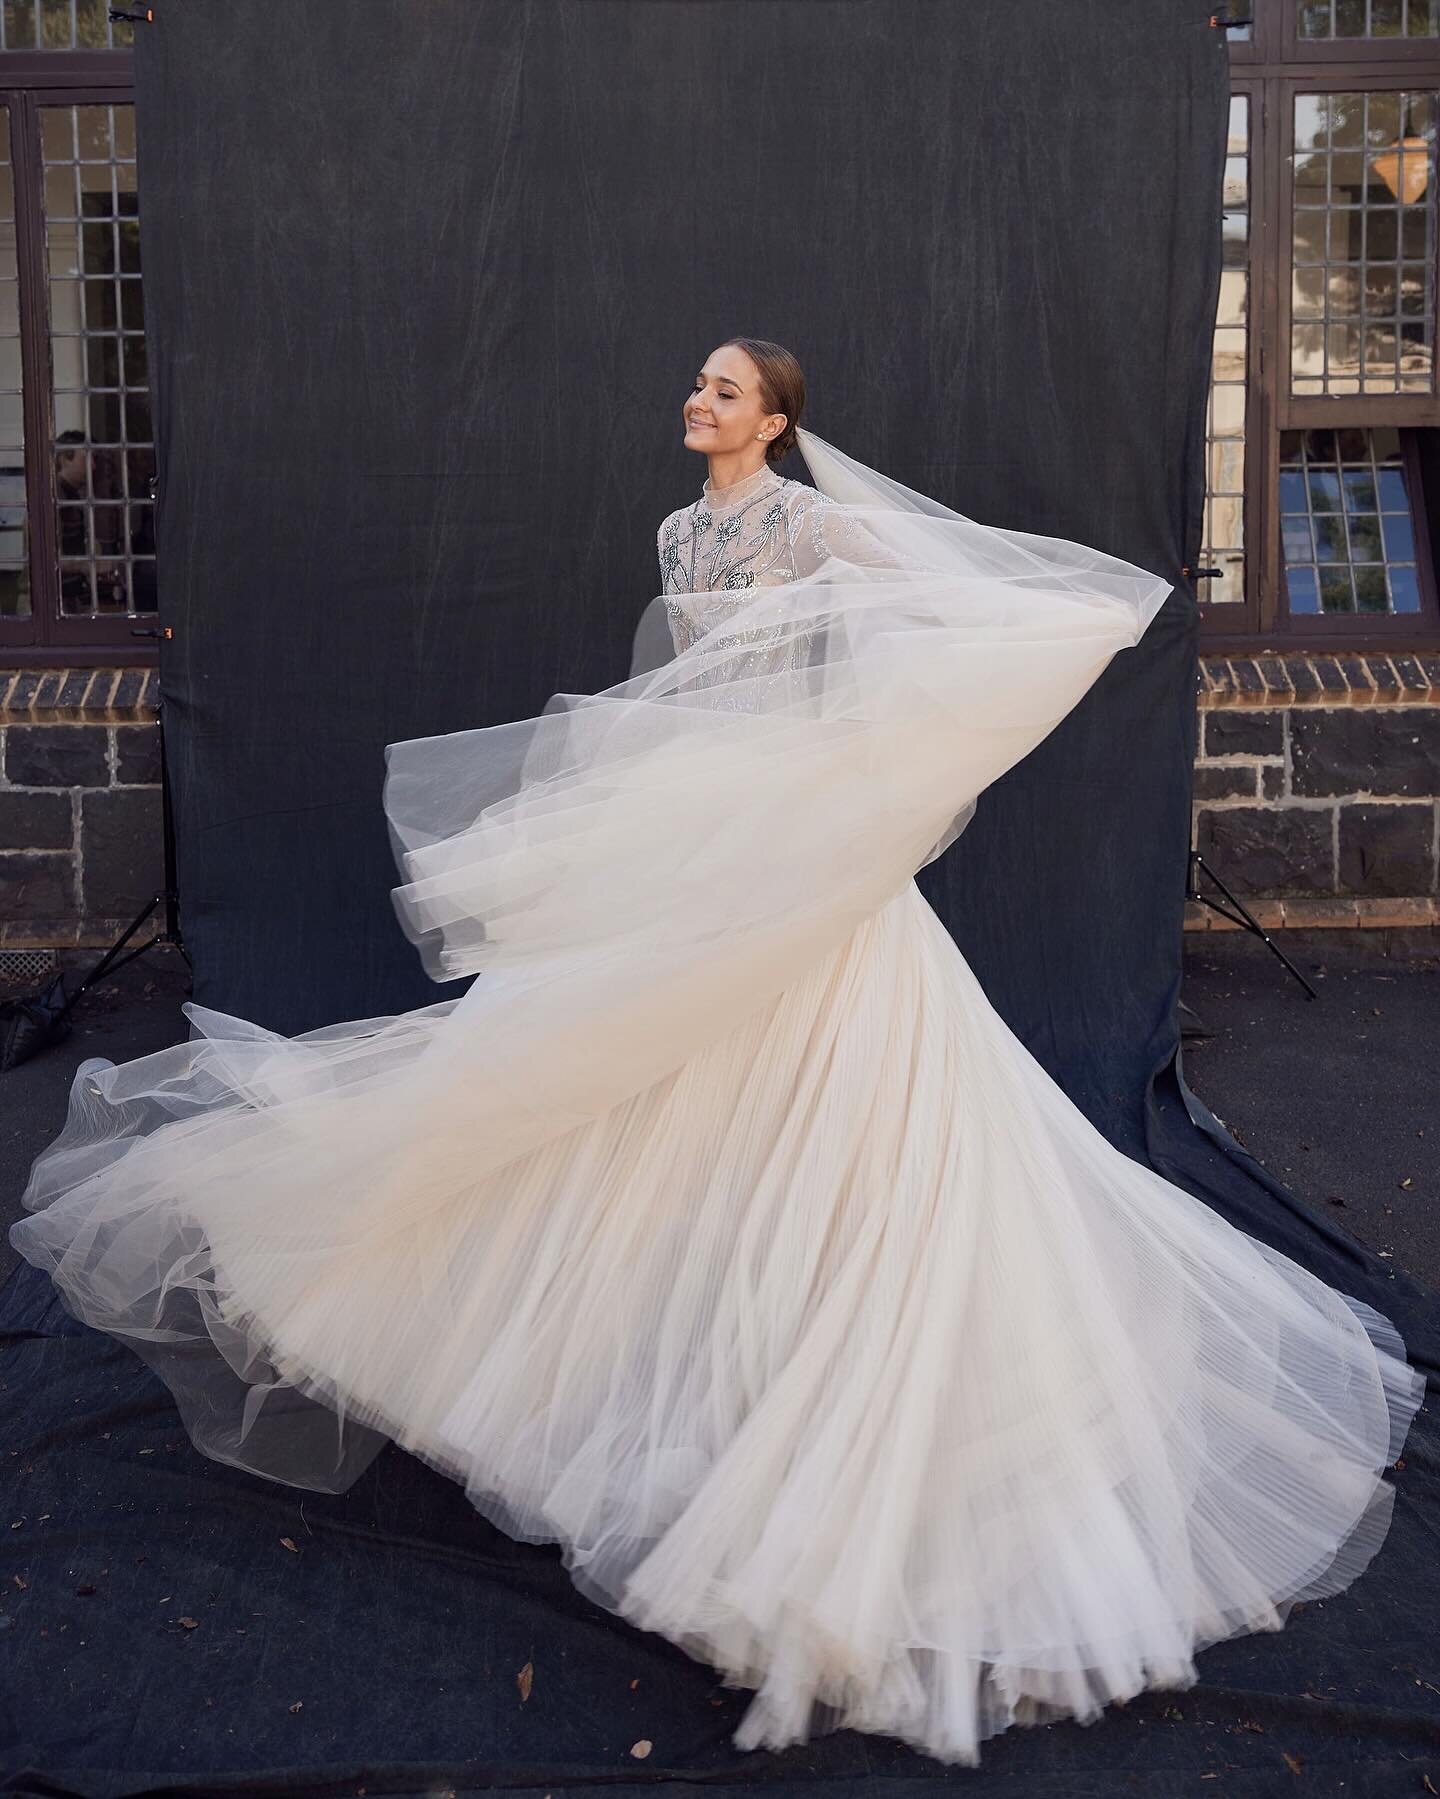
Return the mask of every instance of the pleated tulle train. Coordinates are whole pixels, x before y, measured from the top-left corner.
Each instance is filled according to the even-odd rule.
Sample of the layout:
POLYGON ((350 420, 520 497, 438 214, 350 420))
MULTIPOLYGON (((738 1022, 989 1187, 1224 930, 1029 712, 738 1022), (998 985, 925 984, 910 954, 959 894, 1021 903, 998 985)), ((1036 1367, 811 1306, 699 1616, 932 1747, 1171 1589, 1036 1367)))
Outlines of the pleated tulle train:
POLYGON ((219 1201, 187 1208, 183 1227, 208 1244, 236 1334, 266 1340, 283 1375, 462 1481, 474 1506, 515 1537, 558 1543, 581 1591, 755 1690, 735 1741, 778 1747, 839 1724, 895 1735, 945 1760, 973 1761, 982 1738, 1012 1723, 1097 1712, 1149 1685, 1187 1685, 1199 1646, 1232 1633, 1280 1627, 1291 1599, 1338 1590, 1360 1573, 1384 1535, 1392 1489, 1377 1476, 1395 1458, 1422 1388, 1391 1328, 1112 1147, 1051 1081, 998 1016, 913 882, 773 1002, 643 1093, 534 1151, 406 1231, 333 1259, 305 1298, 256 1214, 219 1201))
POLYGON ((1148 1686, 1192 1682, 1196 1648, 1237 1631, 1279 1628, 1290 1601, 1348 1585, 1384 1537, 1392 1492, 1376 1475, 1396 1456, 1422 1387, 1391 1328, 1114 1149, 1064 1096, 994 1012, 954 944, 913 884, 772 1006, 611 1117, 536 1155, 498 1197, 506 1252, 460 1215, 451 1242, 479 1316, 505 1320, 481 1341, 466 1385, 436 1416, 431 1449, 465 1480, 472 1501, 514 1535, 560 1539, 581 1590, 756 1690, 735 1741, 779 1747, 836 1723, 896 1735, 945 1760, 973 1761, 980 1739, 1014 1722, 1097 1711, 1148 1686))

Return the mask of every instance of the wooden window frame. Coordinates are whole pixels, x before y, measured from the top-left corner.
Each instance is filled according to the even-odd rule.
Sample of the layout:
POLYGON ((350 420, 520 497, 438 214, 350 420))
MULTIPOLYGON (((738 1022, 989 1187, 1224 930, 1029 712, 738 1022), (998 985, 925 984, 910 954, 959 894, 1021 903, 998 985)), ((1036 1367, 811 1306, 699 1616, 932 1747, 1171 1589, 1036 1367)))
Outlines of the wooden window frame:
MULTIPOLYGON (((1440 427, 1440 383, 1433 394, 1294 396, 1289 393, 1291 305, 1290 255, 1294 164, 1289 152, 1295 94, 1310 91, 1440 89, 1440 38, 1324 41, 1300 39, 1295 29, 1295 0, 1251 0, 1252 38, 1228 43, 1232 92, 1249 97, 1249 276, 1244 500, 1245 601, 1206 603, 1204 577, 1195 584, 1201 607, 1201 648, 1207 653, 1314 650, 1433 652, 1440 644, 1440 599, 1431 547, 1431 528, 1413 427, 1440 427), (1400 429, 1412 508, 1421 612, 1409 614, 1290 614, 1285 604, 1279 498, 1281 432, 1381 424, 1400 429)), ((1432 332, 1440 364, 1440 268, 1432 268, 1432 332)))
POLYGON ((15 201, 31 612, 25 619, 0 619, 0 665, 12 667, 154 666, 158 660, 158 617, 154 614, 109 617, 67 616, 61 613, 52 466, 53 410, 53 368, 49 321, 48 267, 44 225, 40 108, 47 105, 134 104, 134 55, 131 50, 79 51, 0 52, 0 101, 9 111, 15 201))

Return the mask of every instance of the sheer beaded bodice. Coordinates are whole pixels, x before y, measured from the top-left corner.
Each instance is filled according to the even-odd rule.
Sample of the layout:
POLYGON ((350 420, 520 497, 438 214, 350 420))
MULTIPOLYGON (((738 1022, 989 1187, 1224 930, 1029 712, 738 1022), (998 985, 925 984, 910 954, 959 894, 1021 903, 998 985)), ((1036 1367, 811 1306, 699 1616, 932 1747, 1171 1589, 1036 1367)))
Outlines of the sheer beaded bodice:
POLYGON ((758 585, 777 585, 794 579, 798 571, 792 543, 807 493, 818 499, 813 490, 778 475, 768 464, 738 482, 716 492, 707 480, 699 501, 668 516, 659 529, 657 543, 668 619, 677 651, 686 648, 747 597, 747 590, 758 585), (720 596, 734 591, 733 603, 720 596), (703 594, 703 599, 680 598, 703 594))
MULTIPOLYGON (((667 516, 656 535, 663 591, 672 638, 677 652, 688 648, 746 601, 752 587, 780 585, 812 573, 832 557, 854 564, 891 568, 917 566, 887 548, 845 510, 812 487, 779 475, 768 463, 750 475, 717 491, 707 478, 698 501, 667 516)), ((772 634, 763 628, 754 632, 755 646, 749 659, 758 673, 767 655, 777 672, 805 661, 810 640, 802 634, 787 634, 783 645, 764 646, 772 634)))
MULTIPOLYGON (((791 582, 804 564, 795 555, 795 538, 810 499, 820 499, 814 490, 780 476, 767 463, 749 476, 718 491, 706 479, 700 500, 664 519, 657 540, 667 616, 676 652, 686 650, 750 597, 751 588, 791 582)), ((722 704, 739 710, 758 710, 773 682, 808 659, 810 634, 778 633, 765 626, 741 634, 744 648, 723 667, 699 674, 696 684, 723 688, 722 704)))

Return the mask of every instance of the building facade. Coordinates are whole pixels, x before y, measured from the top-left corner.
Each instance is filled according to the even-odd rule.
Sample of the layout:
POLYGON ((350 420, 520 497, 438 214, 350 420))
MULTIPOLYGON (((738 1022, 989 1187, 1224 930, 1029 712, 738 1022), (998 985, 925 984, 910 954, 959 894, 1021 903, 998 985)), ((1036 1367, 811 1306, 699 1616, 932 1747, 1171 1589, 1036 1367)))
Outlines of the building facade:
MULTIPOLYGON (((1440 605, 1436 587, 1436 521, 1440 519, 1440 398, 1436 382, 1436 112, 1440 99, 1440 0, 1256 0, 1229 8, 1231 94, 1222 219, 1223 259, 1207 424, 1207 499, 1201 564, 1194 573, 1203 615, 1193 844, 1205 864, 1265 925, 1432 926, 1440 919, 1440 605)), ((1207 908, 1192 903, 1187 922, 1198 928, 1217 922, 1207 908)))
MULTIPOLYGON (((1440 399, 1436 371, 1437 237, 1436 121, 1440 102, 1440 0, 1254 0, 1243 17, 1237 0, 1213 25, 1225 35, 1232 85, 1221 221, 1223 260, 1206 431, 1206 498, 1201 562, 1191 571, 1203 616, 1193 821, 1198 883, 1217 876, 1266 926, 1433 926, 1440 922, 1440 399)), ((7 0, 0 12, 0 974, 37 971, 59 948, 108 945, 163 885, 154 449, 147 364, 133 89, 133 24, 111 20, 104 0, 7 0)), ((1223 928, 1198 900, 1187 907, 1187 928, 1223 928)))

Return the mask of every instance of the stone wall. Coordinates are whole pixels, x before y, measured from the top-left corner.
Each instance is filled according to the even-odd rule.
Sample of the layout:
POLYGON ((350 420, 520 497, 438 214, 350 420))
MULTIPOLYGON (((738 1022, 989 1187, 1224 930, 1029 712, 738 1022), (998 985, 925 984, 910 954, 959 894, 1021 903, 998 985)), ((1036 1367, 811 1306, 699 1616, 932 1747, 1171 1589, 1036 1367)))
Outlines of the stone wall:
MULTIPOLYGON (((155 669, 0 670, 0 950, 107 945, 164 886, 158 723, 159 677, 155 669)), ((165 923, 159 910, 148 923, 153 930, 165 923)))
MULTIPOLYGON (((1202 658, 1198 679, 1199 730, 1194 792, 1194 849, 1264 927, 1431 926, 1440 923, 1440 656, 1308 655, 1202 658)), ((1228 928, 1208 906, 1187 905, 1187 929, 1228 928)), ((1216 892, 1201 874, 1201 892, 1216 892)))

